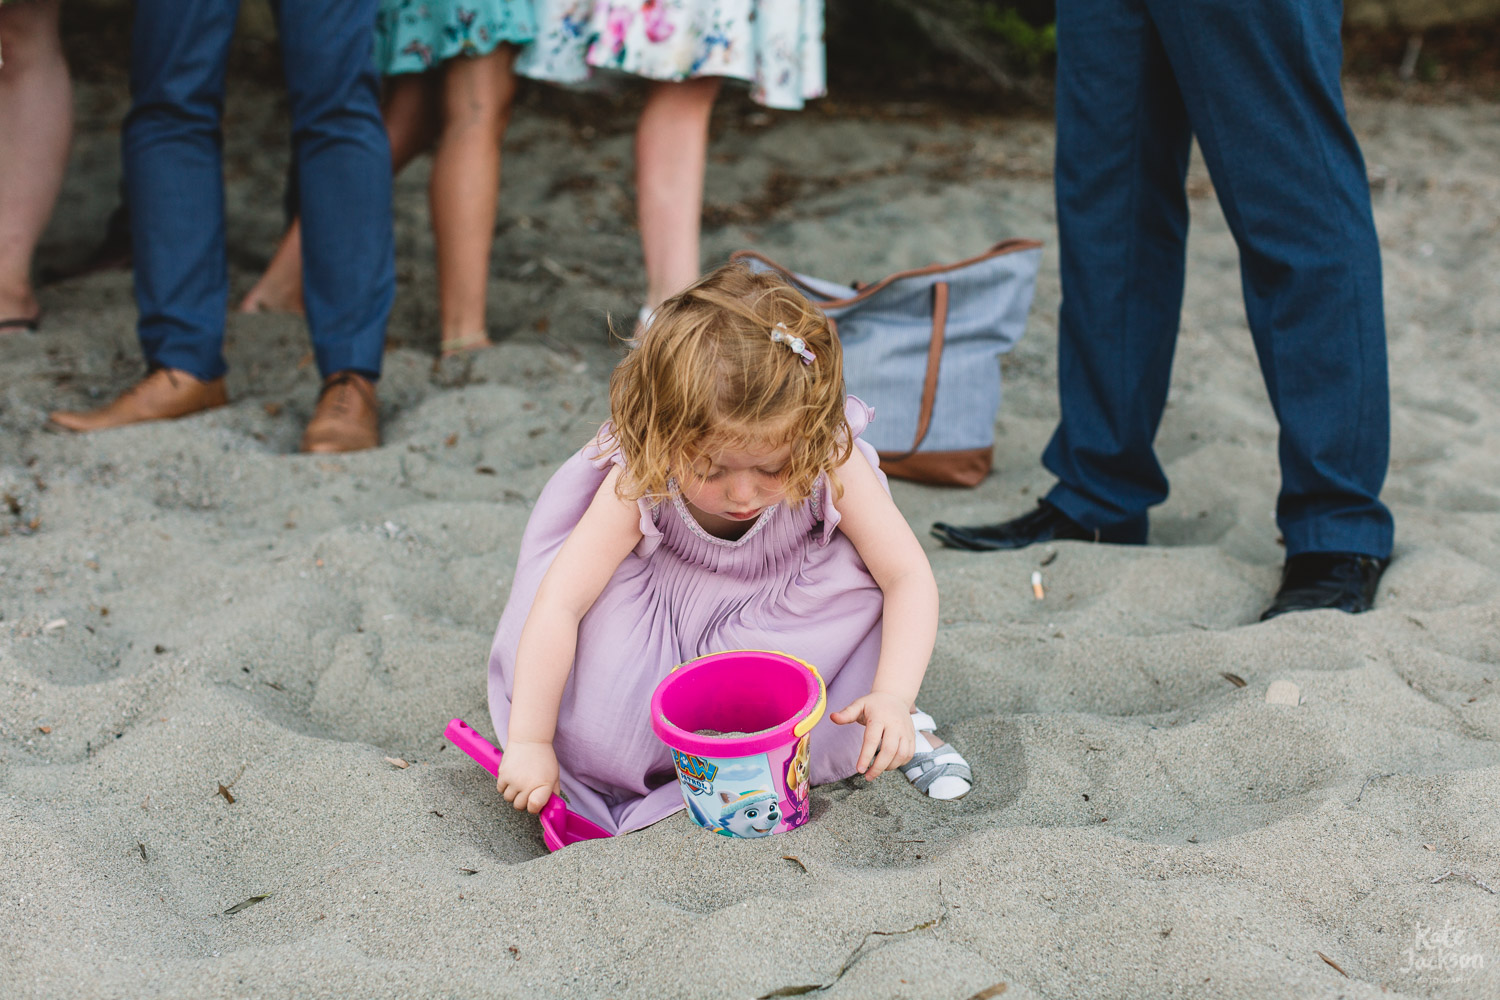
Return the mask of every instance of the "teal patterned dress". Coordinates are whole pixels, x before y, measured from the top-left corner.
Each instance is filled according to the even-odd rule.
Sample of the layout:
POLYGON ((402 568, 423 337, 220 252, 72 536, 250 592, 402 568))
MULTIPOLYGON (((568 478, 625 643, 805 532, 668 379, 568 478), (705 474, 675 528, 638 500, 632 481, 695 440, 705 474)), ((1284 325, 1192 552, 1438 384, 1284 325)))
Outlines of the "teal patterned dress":
POLYGON ((375 26, 377 68, 384 76, 424 72, 449 59, 460 56, 472 57, 488 54, 502 44, 523 44, 534 38, 537 30, 532 0, 381 0, 375 26))

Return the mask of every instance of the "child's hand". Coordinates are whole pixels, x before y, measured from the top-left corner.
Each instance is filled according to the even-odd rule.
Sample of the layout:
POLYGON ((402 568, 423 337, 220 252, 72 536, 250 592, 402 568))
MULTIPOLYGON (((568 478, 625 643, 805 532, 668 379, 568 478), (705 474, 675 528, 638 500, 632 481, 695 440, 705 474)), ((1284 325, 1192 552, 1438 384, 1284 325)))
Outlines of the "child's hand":
POLYGON ((829 716, 834 723, 840 725, 858 722, 865 726, 865 736, 856 767, 868 780, 872 780, 884 771, 908 762, 915 751, 915 733, 908 706, 896 696, 879 692, 872 692, 829 716))
POLYGON ((513 740, 505 749, 497 776, 497 788, 501 795, 518 810, 525 810, 533 814, 539 813, 553 795, 559 791, 559 767, 551 742, 528 743, 513 740))

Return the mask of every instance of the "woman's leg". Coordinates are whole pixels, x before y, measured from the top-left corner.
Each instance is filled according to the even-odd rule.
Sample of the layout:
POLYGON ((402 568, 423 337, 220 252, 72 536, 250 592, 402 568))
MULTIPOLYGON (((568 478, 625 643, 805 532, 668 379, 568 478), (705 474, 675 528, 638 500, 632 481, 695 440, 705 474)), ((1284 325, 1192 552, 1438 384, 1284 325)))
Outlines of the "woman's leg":
MULTIPOLYGON (((436 134, 436 119, 437 73, 399 75, 386 78, 382 110, 392 150, 393 172, 398 173, 409 162, 430 146, 436 134)), ((302 313, 302 268, 300 220, 295 218, 283 237, 265 271, 237 308, 240 312, 251 313, 264 311, 302 313)))
POLYGON ((443 123, 432 170, 429 193, 440 289, 441 349, 444 355, 487 346, 486 299, 501 169, 501 144, 508 122, 516 86, 513 68, 515 50, 504 44, 486 56, 453 58, 444 64, 443 123))
POLYGON ((73 123, 71 84, 58 33, 59 0, 40 0, 0 9, 0 38, 4 45, 4 63, 0 70, 0 320, 33 318, 40 311, 31 282, 32 255, 50 218, 66 168, 73 123))
POLYGON ((393 172, 398 175, 411 161, 431 147, 438 135, 437 123, 440 112, 440 70, 417 74, 404 74, 386 77, 382 109, 392 150, 393 172))
POLYGON ((300 219, 294 218, 261 276, 239 304, 237 310, 242 313, 271 312, 303 313, 302 284, 302 267, 300 219))
POLYGON ((646 307, 654 308, 695 280, 700 274, 699 243, 709 118, 721 81, 713 77, 653 85, 637 127, 636 156, 638 215, 647 280, 646 307))

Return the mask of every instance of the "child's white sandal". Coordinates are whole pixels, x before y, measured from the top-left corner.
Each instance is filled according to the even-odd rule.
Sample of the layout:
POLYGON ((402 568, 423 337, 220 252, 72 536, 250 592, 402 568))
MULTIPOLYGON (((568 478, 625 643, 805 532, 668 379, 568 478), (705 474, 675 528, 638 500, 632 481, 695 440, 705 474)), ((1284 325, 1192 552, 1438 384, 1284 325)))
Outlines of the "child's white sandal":
POLYGON ((940 800, 956 800, 967 794, 972 788, 972 769, 966 760, 948 744, 943 741, 934 747, 923 734, 936 730, 935 720, 924 712, 916 711, 911 716, 916 733, 916 752, 908 763, 901 767, 902 772, 921 793, 940 800))

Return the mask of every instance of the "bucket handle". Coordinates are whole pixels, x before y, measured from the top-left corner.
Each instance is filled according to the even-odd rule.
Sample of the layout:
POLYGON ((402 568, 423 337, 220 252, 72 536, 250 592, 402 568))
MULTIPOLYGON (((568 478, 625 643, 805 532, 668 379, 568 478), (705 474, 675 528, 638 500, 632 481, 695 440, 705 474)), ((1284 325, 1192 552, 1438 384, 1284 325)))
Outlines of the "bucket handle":
POLYGON ((794 727, 793 734, 799 738, 803 736, 812 729, 821 718, 826 708, 826 685, 816 667, 812 664, 795 657, 790 657, 808 668, 817 680, 819 687, 819 698, 812 711, 794 727))

